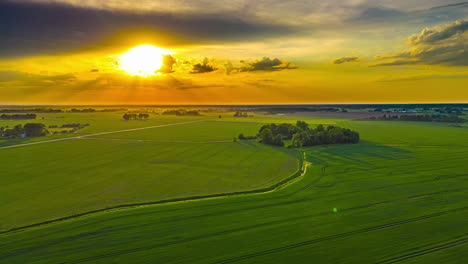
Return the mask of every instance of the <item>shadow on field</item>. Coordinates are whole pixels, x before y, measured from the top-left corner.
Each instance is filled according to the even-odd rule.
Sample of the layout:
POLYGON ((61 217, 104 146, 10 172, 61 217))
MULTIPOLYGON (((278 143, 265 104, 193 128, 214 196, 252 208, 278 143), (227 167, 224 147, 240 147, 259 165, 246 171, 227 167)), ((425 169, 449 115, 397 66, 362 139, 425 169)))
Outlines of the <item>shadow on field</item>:
POLYGON ((374 165, 370 161, 376 158, 390 160, 398 160, 414 158, 413 152, 408 150, 403 149, 368 141, 362 141, 358 144, 332 145, 320 146, 309 148, 304 148, 308 155, 308 159, 315 164, 318 164, 323 166, 327 166, 331 163, 351 164, 374 165))

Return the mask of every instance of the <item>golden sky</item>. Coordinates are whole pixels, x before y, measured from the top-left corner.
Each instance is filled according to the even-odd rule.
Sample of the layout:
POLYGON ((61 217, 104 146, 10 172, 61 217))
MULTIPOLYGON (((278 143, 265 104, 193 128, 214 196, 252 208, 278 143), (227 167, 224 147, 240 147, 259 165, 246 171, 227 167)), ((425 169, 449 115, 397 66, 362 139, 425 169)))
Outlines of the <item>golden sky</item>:
POLYGON ((468 56, 466 51, 468 20, 468 4, 445 0, 379 0, 281 1, 277 0, 257 1, 209 1, 205 0, 183 1, 140 1, 138 6, 133 1, 53 0, 10 0, 0 3, 0 29, 3 34, 0 44, 0 104, 254 104, 299 103, 400 103, 423 102, 468 102, 468 56), (152 45, 132 53, 127 51, 142 45, 152 45), (140 74, 143 66, 151 74, 140 74))

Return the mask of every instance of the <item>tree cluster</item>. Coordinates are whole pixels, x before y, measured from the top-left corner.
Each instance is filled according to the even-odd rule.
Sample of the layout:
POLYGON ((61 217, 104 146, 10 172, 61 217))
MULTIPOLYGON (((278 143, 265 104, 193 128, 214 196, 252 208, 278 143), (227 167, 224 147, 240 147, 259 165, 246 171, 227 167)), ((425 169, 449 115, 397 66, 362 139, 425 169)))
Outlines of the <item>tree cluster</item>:
POLYGON ((1 137, 12 138, 21 137, 23 134, 28 137, 33 137, 44 136, 49 133, 45 125, 41 123, 28 123, 24 125, 24 126, 20 124, 15 126, 11 128, 0 127, 0 135, 1 137))
POLYGON ((76 109, 74 108, 70 110, 70 112, 75 113, 90 113, 97 112, 97 110, 92 108, 80 109, 76 109))
POLYGON ((123 119, 127 121, 130 120, 145 120, 149 118, 149 114, 139 113, 141 114, 130 113, 132 114, 127 113, 123 115, 123 119))
POLYGON ((12 114, 10 115, 6 114, 2 114, 1 116, 0 114, 0 119, 5 120, 23 120, 32 119, 36 119, 36 114, 12 114))
POLYGON ((232 116, 237 117, 247 117, 249 116, 247 112, 244 112, 236 111, 234 115, 232 116))
POLYGON ((367 119, 372 120, 387 120, 414 121, 437 122, 442 122, 461 123, 465 121, 467 121, 466 120, 460 117, 458 117, 454 115, 432 115, 426 114, 424 115, 399 115, 401 116, 395 115, 384 115, 381 117, 371 117, 367 119))
POLYGON ((238 139, 241 140, 250 140, 258 138, 255 136, 244 136, 244 135, 242 132, 240 135, 239 133, 238 139))
POLYGON ((440 113, 443 113, 457 115, 463 115, 463 111, 464 111, 463 107, 446 107, 437 109, 434 110, 440 113))
POLYGON ((257 139, 260 143, 280 146, 284 146, 283 140, 291 140, 291 147, 295 147, 310 146, 328 144, 334 144, 359 143, 359 135, 357 132, 344 128, 333 126, 329 126, 326 128, 322 125, 317 126, 315 129, 311 129, 307 123, 302 121, 297 121, 295 125, 286 123, 280 124, 266 124, 261 127, 256 137, 247 137, 242 134, 239 135, 239 140, 257 139))
POLYGON ((4 127, 0 127, 0 136, 6 138, 13 138, 20 137, 23 133, 24 135, 24 129, 22 125, 20 124, 13 127, 14 128, 4 127))
POLYGON ((41 123, 28 123, 24 125, 24 133, 25 133, 27 137, 35 137, 44 136, 49 133, 45 125, 41 123))
POLYGON ((291 143, 291 147, 296 147, 309 146, 331 144, 350 144, 359 142, 360 138, 358 133, 349 129, 332 126, 328 126, 326 129, 323 125, 319 125, 314 129, 307 129, 300 132, 294 134, 291 143))

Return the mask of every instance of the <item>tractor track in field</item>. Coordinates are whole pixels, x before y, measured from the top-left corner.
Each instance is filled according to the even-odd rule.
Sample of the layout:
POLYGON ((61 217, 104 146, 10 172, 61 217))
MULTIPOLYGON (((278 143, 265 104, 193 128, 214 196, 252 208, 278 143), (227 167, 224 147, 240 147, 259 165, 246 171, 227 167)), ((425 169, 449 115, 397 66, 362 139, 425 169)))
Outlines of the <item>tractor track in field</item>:
MULTIPOLYGON (((352 236, 355 235, 394 227, 409 223, 415 222, 441 216, 452 213, 462 212, 463 211, 468 210, 468 207, 459 208, 436 213, 408 219, 390 223, 347 232, 319 238, 305 241, 280 247, 275 248, 244 255, 242 256, 225 259, 214 262, 211 264, 217 264, 232 263, 261 256, 297 248, 335 239, 352 236)), ((392 263, 391 261, 386 263, 392 263)), ((440 248, 443 249, 444 247, 440 248)))
POLYGON ((203 120, 198 120, 167 124, 144 127, 128 129, 96 133, 92 134, 88 134, 77 136, 62 138, 47 140, 28 143, 19 144, 7 146, 0 147, 0 149, 14 148, 40 144, 49 143, 68 140, 76 139, 80 139, 90 137, 104 135, 119 133, 135 131, 155 128, 166 127, 180 125, 193 123, 207 121, 212 120, 210 119, 201 119, 203 120))
POLYGON ((466 237, 461 239, 460 239, 442 244, 432 247, 421 250, 415 251, 407 254, 377 262, 374 264, 386 264, 395 263, 406 260, 414 258, 420 256, 428 254, 442 250, 447 249, 466 244, 468 243, 468 238, 466 237))
POLYGON ((292 194, 306 190, 312 187, 317 183, 323 178, 326 176, 326 169, 328 166, 329 165, 324 165, 326 166, 321 167, 321 172, 319 176, 308 184, 299 189, 295 192, 292 194))
MULTIPOLYGON (((300 216, 247 226, 206 234, 185 238, 173 241, 125 250, 100 255, 61 263, 62 264, 66 264, 81 263, 94 260, 121 255, 168 246, 214 237, 238 232, 251 230, 264 227, 321 216, 335 214, 332 212, 323 212, 314 214, 300 216)), ((30 252, 36 250, 40 250, 49 246, 57 245, 68 242, 87 237, 104 236, 106 231, 111 232, 122 230, 126 230, 135 226, 126 226, 119 228, 109 228, 108 230, 102 229, 96 231, 79 234, 56 240, 46 244, 33 246, 14 251, 8 254, 0 255, 0 260, 30 252)), ((375 206, 383 205, 406 200, 422 198, 434 195, 460 191, 465 189, 453 189, 433 193, 429 193, 392 200, 368 204, 343 209, 339 210, 344 212, 357 210, 375 206)), ((213 214, 206 214, 193 217, 189 217, 189 219, 211 216, 213 214)), ((449 210, 442 213, 446 214, 459 209, 449 210)), ((146 225, 139 224, 134 227, 150 226, 152 224, 146 225)), ((189 220, 187 218, 177 219, 178 220, 189 220)), ((468 209, 468 206, 461 209, 464 210, 468 209)), ((172 222, 177 221, 173 219, 168 221, 172 222)), ((440 213, 435 213, 439 215, 440 213)))

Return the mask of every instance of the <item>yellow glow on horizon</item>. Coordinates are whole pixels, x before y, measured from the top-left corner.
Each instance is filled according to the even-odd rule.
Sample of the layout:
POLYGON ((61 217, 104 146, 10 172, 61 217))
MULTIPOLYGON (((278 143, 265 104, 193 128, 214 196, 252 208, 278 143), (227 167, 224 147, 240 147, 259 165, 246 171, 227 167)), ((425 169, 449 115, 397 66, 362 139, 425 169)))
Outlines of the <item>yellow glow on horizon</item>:
POLYGON ((166 55, 172 54, 172 52, 162 48, 147 44, 141 45, 135 47, 120 55, 117 55, 118 61, 118 68, 123 71, 131 75, 146 76, 155 75, 159 69, 163 66, 163 56, 166 55))

